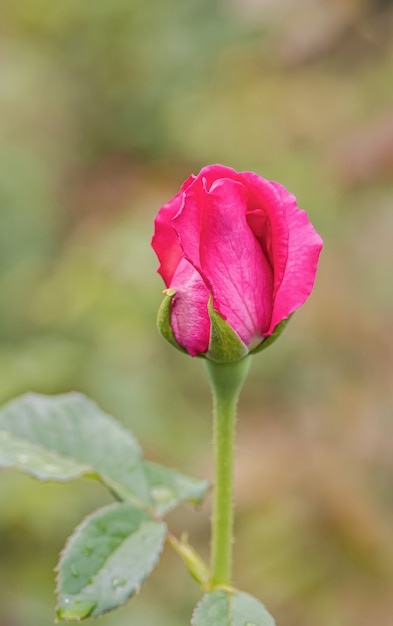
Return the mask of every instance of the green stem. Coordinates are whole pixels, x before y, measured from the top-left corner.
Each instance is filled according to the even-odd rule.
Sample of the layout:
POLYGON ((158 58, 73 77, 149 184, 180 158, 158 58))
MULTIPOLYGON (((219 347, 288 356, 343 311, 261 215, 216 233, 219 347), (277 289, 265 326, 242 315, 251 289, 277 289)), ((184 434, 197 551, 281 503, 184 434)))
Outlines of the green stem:
POLYGON ((211 558, 212 578, 212 588, 231 585, 232 548, 233 542, 233 475, 234 436, 238 398, 249 369, 251 359, 247 357, 239 362, 222 364, 207 360, 205 360, 206 368, 212 389, 214 406, 214 442, 215 464, 215 487, 212 520, 212 554, 211 558))

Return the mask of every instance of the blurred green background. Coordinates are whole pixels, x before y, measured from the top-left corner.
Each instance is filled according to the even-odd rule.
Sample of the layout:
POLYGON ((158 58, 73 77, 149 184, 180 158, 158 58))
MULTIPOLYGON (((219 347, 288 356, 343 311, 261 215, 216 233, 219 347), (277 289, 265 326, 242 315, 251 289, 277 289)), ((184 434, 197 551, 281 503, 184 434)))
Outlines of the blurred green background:
MULTIPOLYGON (((28 390, 53 394, 75 389, 87 394, 134 431, 150 458, 211 479, 211 401, 201 362, 182 356, 163 342, 154 328, 162 287, 149 243, 156 211, 177 190, 184 178, 204 165, 219 162, 282 182, 291 190, 325 240, 314 293, 275 346, 256 358, 241 401, 237 438, 235 584, 261 598, 282 626, 391 626, 393 617, 393 342, 392 333, 393 295, 393 3, 386 0, 160 0, 0 0, 0 398, 1 402, 28 390)), ((9 471, 0 475, 0 626, 49 626, 54 620, 54 565, 67 536, 84 515, 111 499, 101 487, 86 480, 64 485, 40 484, 9 471)), ((99 622, 105 626, 185 626, 200 592, 174 554, 166 549, 159 567, 137 598, 99 622)), ((210 502, 196 512, 188 505, 170 515, 174 532, 189 531, 191 541, 207 556, 210 502)))

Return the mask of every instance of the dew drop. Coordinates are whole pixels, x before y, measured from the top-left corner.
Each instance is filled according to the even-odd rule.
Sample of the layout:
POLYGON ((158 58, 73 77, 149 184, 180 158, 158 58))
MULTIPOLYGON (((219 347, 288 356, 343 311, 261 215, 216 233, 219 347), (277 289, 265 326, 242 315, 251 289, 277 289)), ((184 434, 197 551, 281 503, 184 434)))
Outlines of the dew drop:
POLYGON ((112 587, 115 589, 121 588, 122 586, 123 588, 126 583, 126 580, 124 580, 117 578, 113 578, 111 582, 112 582, 112 587))
POLYGON ((93 553, 94 549, 91 546, 87 545, 83 547, 83 552, 85 556, 89 556, 93 553))
POLYGON ((73 564, 70 569, 71 573, 73 577, 78 577, 79 575, 79 573, 77 569, 73 564))
POLYGON ((68 604, 70 603, 70 599, 68 598, 64 598, 64 604, 68 604))
POLYGON ((96 602, 88 599, 77 599, 72 602, 71 606, 63 611, 62 619, 74 619, 76 620, 81 619, 90 615, 96 606, 96 602))
POLYGON ((152 488, 150 492, 153 499, 154 500, 158 502, 166 502, 172 499, 173 495, 172 491, 168 488, 163 486, 156 486, 152 488))

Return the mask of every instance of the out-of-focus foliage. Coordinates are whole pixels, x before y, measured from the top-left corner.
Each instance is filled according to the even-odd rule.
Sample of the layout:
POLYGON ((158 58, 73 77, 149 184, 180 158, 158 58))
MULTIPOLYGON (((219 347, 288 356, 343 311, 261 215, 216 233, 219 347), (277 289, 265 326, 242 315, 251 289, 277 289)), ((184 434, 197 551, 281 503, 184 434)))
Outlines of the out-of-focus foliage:
MULTIPOLYGON (((183 356, 160 339, 154 327, 162 289, 149 243, 154 215, 190 172, 216 161, 278 180, 294 192, 325 240, 315 292, 273 347, 257 356, 241 402, 238 429, 236 583, 261 599, 284 626, 391 626, 393 570, 393 402, 391 384, 393 361, 392 319, 393 145, 393 34, 391 2, 356 0, 205 0, 146 2, 139 0, 0 0, 0 401, 29 390, 52 394, 75 389, 85 392, 134 431, 150 458, 208 478, 212 475, 210 443, 210 398, 200 362, 183 356)), ((47 626, 53 623, 53 572, 59 550, 81 516, 109 500, 97 484, 86 481, 71 485, 38 485, 26 477, 5 473, 0 476, 0 626, 47 626)), ((185 575, 177 557, 168 552, 147 586, 129 605, 101 620, 105 625, 181 626, 187 623, 200 591, 185 575)), ((205 550, 209 534, 209 506, 196 513, 187 506, 172 515, 172 527, 190 530, 190 541, 205 550)))

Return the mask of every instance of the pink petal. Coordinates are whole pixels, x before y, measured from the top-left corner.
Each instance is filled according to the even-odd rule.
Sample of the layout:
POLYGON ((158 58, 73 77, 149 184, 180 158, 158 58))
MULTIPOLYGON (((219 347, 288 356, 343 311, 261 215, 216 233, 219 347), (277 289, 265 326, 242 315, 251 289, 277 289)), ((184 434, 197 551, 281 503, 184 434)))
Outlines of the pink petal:
MULTIPOLYGON (((155 220, 155 232, 152 239, 152 246, 160 261, 160 265, 157 271, 162 277, 167 287, 170 286, 174 273, 183 255, 181 247, 179 243, 178 236, 172 225, 172 220, 181 209, 184 201, 184 192, 197 180, 199 184, 194 188, 194 194, 197 195, 198 186, 201 190, 201 181, 205 176, 209 188, 217 178, 227 176, 235 177, 239 178, 239 173, 231 168, 219 165, 211 165, 203 168, 198 176, 191 175, 183 184, 178 194, 161 208, 155 220)), ((189 215, 195 220, 194 227, 198 228, 199 217, 198 210, 195 206, 195 211, 189 210, 189 215)), ((187 198, 187 202, 194 202, 193 195, 191 195, 187 198)), ((199 249, 199 244, 197 241, 197 246, 199 249)))
POLYGON ((246 221, 246 212, 248 197, 247 188, 239 182, 226 178, 215 181, 208 192, 205 181, 198 178, 187 190, 184 205, 173 221, 186 257, 202 275, 206 284, 211 287, 213 295, 213 307, 218 310, 246 344, 250 345, 254 339, 262 336, 262 330, 268 326, 271 318, 272 274, 271 269, 262 249, 246 221))
POLYGON ((207 306, 210 293, 200 275, 194 267, 186 260, 182 259, 173 277, 171 286, 175 288, 176 292, 172 302, 171 319, 171 326, 175 337, 178 343, 182 346, 193 356, 205 352, 208 348, 210 332, 210 321, 207 306))
POLYGON ((202 168, 197 177, 198 179, 206 181, 206 187, 207 191, 210 191, 210 187, 213 185, 216 180, 225 178, 242 182, 241 174, 232 168, 218 164, 214 164, 202 168))
POLYGON ((262 247, 267 246, 274 273, 273 306, 272 319, 265 333, 266 337, 272 333, 276 325, 304 303, 310 294, 313 287, 318 259, 323 242, 309 221, 306 212, 297 207, 296 198, 278 183, 268 181, 251 172, 241 173, 251 190, 252 200, 249 204, 251 211, 248 215, 248 221, 261 243, 262 247), (271 225, 269 229, 266 224, 266 216, 271 225))
POLYGON ((297 207, 296 198, 278 183, 273 183, 276 189, 280 193, 285 213, 285 217, 289 233, 288 250, 288 256, 284 275, 275 295, 272 320, 268 333, 270 334, 281 320, 286 318, 306 301, 312 290, 314 285, 318 260, 323 244, 322 240, 309 221, 307 213, 297 207))
POLYGON ((155 220, 155 230, 151 244, 159 259, 160 265, 157 271, 162 277, 167 287, 169 287, 175 271, 183 255, 176 231, 173 228, 171 221, 181 207, 183 200, 184 191, 193 181, 195 178, 192 174, 183 184, 178 194, 174 197, 160 209, 155 220))
POLYGON ((249 211, 247 215, 248 222, 269 260, 273 269, 274 278, 273 301, 283 279, 287 262, 288 254, 289 231, 286 219, 284 206, 279 191, 275 188, 275 184, 263 178, 252 172, 243 172, 242 175, 250 190, 250 200, 248 206, 249 211))

